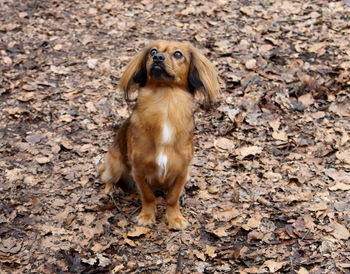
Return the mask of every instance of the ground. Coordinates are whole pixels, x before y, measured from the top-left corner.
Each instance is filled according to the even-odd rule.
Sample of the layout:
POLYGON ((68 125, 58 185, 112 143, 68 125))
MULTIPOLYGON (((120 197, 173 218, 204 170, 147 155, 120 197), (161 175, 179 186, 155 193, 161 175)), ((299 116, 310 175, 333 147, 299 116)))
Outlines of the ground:
POLYGON ((0 1, 0 273, 9 273, 235 273, 350 273, 350 213, 349 209, 350 189, 350 91, 350 1, 188 1, 182 0, 152 1, 148 0, 130 1, 101 0, 23 1, 0 1), (164 200, 160 195, 156 225, 152 228, 137 227, 133 220, 141 208, 137 193, 116 192, 113 200, 103 195, 103 186, 96 173, 96 167, 111 142, 114 128, 130 114, 131 108, 117 88, 122 71, 133 56, 149 41, 162 38, 189 41, 197 47, 212 61, 219 73, 222 92, 218 104, 209 109, 199 106, 195 116, 195 152, 190 179, 186 186, 181 208, 191 225, 184 231, 168 231, 164 217, 164 200))

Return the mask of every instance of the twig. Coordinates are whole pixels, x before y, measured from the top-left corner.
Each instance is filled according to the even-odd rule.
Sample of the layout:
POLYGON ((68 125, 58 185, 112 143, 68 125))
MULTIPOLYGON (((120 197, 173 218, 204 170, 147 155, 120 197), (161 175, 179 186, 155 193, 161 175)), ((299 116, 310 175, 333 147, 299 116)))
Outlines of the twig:
POLYGON ((279 20, 275 21, 275 23, 280 24, 284 23, 299 22, 303 22, 309 20, 309 18, 297 18, 295 19, 291 19, 279 20))
POLYGON ((310 231, 308 230, 303 236, 301 239, 302 241, 309 235, 310 231))
POLYGON ((135 210, 132 211, 129 215, 129 217, 133 216, 136 212, 140 210, 141 206, 137 206, 135 209, 135 210))
POLYGON ((181 274, 183 273, 183 261, 185 253, 182 249, 182 248, 181 246, 179 253, 177 261, 177 265, 175 273, 176 274, 180 273, 181 274))
POLYGON ((121 209, 118 207, 116 200, 115 200, 113 195, 115 192, 114 186, 112 183, 112 193, 109 195, 112 200, 115 207, 118 211, 120 213, 122 213, 121 209))

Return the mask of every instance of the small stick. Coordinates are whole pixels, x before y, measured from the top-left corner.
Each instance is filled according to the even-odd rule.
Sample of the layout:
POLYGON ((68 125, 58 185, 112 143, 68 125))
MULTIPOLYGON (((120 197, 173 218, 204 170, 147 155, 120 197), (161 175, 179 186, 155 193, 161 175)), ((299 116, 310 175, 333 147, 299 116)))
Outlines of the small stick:
POLYGON ((177 265, 175 273, 176 274, 180 273, 180 274, 184 273, 182 272, 183 270, 183 261, 185 253, 182 249, 181 247, 180 249, 177 261, 177 265))
POLYGON ((115 200, 113 195, 115 192, 114 186, 112 183, 112 193, 109 195, 113 202, 115 207, 119 213, 122 213, 121 209, 118 207, 116 200, 115 200))

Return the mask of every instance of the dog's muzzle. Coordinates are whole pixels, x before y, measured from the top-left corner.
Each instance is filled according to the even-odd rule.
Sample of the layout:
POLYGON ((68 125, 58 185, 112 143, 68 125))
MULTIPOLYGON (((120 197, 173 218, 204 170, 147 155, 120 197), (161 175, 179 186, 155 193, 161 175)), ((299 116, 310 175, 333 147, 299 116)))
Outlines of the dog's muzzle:
POLYGON ((151 76, 157 79, 161 79, 166 77, 168 75, 165 68, 164 63, 165 58, 163 54, 159 53, 158 53, 153 56, 153 63, 151 66, 151 76))

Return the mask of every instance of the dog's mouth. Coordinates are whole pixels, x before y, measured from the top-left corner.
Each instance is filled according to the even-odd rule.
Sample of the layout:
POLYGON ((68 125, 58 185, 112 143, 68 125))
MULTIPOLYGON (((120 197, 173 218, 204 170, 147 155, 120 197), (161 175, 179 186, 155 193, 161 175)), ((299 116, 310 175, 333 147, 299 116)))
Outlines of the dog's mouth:
POLYGON ((163 64, 154 64, 154 62, 151 66, 150 71, 150 76, 156 79, 173 79, 173 76, 169 75, 165 68, 163 64))

